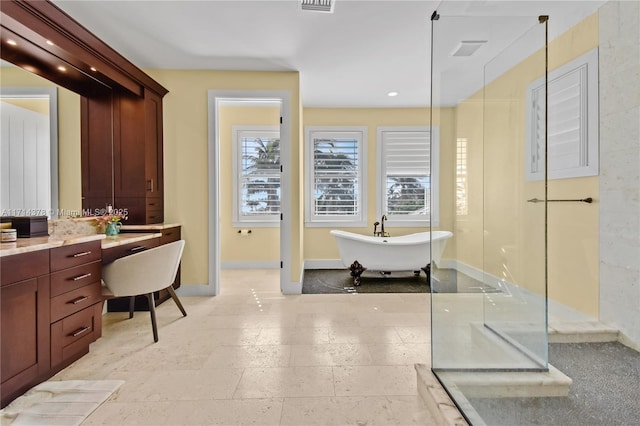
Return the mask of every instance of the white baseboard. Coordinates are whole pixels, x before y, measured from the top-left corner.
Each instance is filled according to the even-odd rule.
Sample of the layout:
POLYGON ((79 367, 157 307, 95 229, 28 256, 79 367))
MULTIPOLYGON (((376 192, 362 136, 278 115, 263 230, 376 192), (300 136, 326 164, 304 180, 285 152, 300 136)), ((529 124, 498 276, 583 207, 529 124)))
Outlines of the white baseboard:
POLYGON ((192 296, 215 296, 213 286, 207 284, 203 284, 187 285, 183 284, 176 290, 177 296, 183 296, 187 297, 192 296))
POLYGON ((221 261, 221 269, 280 269, 280 261, 221 261))

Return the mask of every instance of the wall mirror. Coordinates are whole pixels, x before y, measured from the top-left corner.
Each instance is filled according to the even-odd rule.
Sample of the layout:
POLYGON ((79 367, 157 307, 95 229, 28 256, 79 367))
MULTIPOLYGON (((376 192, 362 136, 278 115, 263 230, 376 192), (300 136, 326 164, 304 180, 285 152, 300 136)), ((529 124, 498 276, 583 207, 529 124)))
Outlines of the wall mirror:
POLYGON ((12 86, 8 87, 3 85, 0 89, 0 183, 0 208, 2 216, 18 216, 45 215, 51 218, 57 217, 59 213, 58 184, 58 136, 57 89, 53 87, 22 87, 12 86))

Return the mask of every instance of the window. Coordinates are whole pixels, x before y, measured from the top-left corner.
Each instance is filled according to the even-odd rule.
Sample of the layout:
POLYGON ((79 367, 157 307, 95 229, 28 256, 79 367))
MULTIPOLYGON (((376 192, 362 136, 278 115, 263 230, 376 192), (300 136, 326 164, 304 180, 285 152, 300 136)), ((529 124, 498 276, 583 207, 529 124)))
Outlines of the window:
POLYGON ((467 159, 467 148, 468 142, 466 138, 457 138, 456 163, 456 216, 468 216, 468 182, 467 159))
MULTIPOLYGON (((595 49, 549 73, 548 80, 548 169, 548 179, 569 178, 598 175, 599 164, 598 151, 598 62, 597 51, 595 49)), ((528 86, 527 97, 527 180, 544 180, 545 96, 544 79, 540 79, 528 86)))
POLYGON ((437 130, 426 127, 380 127, 378 131, 378 162, 380 169, 378 215, 386 214, 389 226, 438 226, 438 155, 437 130))
POLYGON ((233 226, 279 226, 280 202, 280 143, 279 130, 277 126, 233 126, 233 197, 233 226))
POLYGON ((364 189, 367 132, 365 127, 307 127, 305 149, 307 177, 305 219, 307 226, 366 226, 366 195, 364 189))

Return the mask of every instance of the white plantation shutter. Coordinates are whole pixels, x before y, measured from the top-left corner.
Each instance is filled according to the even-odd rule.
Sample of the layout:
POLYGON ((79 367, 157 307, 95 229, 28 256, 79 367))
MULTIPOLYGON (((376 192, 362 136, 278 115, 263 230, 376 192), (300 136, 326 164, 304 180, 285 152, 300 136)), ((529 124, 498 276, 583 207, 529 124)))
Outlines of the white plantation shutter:
POLYGON ((358 146, 358 140, 354 138, 344 138, 326 139, 320 138, 313 140, 314 158, 314 177, 313 181, 314 191, 314 210, 316 215, 323 216, 331 215, 346 216, 352 216, 357 215, 359 210, 358 197, 358 166, 359 161, 358 146))
POLYGON ((307 187, 305 215, 305 220, 308 226, 331 226, 337 223, 352 226, 365 226, 366 222, 364 181, 363 183, 366 154, 366 128, 360 127, 337 127, 333 128, 319 127, 306 127, 306 153, 307 187))
POLYGON ((233 126, 233 135, 234 153, 233 158, 234 174, 234 189, 233 193, 234 203, 233 220, 235 225, 245 225, 252 222, 255 227, 268 222, 279 224, 280 202, 280 164, 279 131, 272 126, 263 127, 259 126, 233 126))
MULTIPOLYGON (((597 106, 597 52, 593 51, 549 74, 548 91, 548 175, 551 179, 598 175, 597 106)), ((528 144, 527 176, 529 180, 539 180, 544 178, 545 105, 544 81, 538 81, 529 87, 528 144)))
POLYGON ((428 132, 416 132, 388 131, 383 133, 383 144, 385 164, 387 175, 404 176, 428 176, 430 168, 430 136, 428 132))
POLYGON ((379 196, 377 205, 378 215, 387 215, 390 226, 437 226, 438 220, 438 145, 437 128, 397 126, 398 127, 378 127, 379 196))

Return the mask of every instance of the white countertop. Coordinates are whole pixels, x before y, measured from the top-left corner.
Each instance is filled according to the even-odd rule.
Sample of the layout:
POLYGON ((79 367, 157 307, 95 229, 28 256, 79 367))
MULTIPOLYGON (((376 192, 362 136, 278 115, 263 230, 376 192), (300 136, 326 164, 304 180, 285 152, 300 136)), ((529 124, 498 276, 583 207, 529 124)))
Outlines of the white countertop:
POLYGON ((16 242, 4 242, 0 243, 0 257, 59 247, 62 246, 97 240, 103 240, 107 237, 103 234, 90 234, 88 235, 75 235, 60 237, 50 237, 18 238, 16 242))
POLYGON ((120 234, 116 236, 107 236, 103 234, 75 235, 60 237, 56 237, 52 236, 48 237, 18 238, 16 242, 4 242, 0 244, 0 257, 54 248, 62 246, 76 244, 90 241, 101 240, 101 249, 106 249, 115 247, 126 244, 162 237, 162 233, 156 232, 148 233, 130 233, 120 234))
POLYGON ((102 250, 115 247, 126 244, 137 242, 154 238, 158 238, 162 237, 162 233, 121 233, 116 236, 110 236, 105 238, 102 242, 102 250))
POLYGON ((177 223, 158 223, 160 224, 137 225, 122 225, 121 230, 138 230, 142 231, 149 230, 161 230, 169 228, 181 226, 181 224, 177 223))

